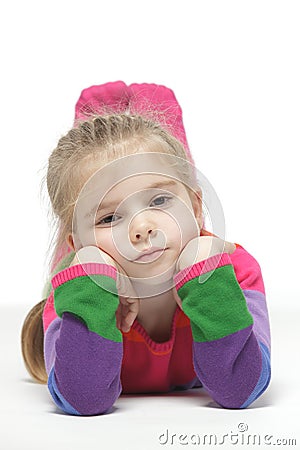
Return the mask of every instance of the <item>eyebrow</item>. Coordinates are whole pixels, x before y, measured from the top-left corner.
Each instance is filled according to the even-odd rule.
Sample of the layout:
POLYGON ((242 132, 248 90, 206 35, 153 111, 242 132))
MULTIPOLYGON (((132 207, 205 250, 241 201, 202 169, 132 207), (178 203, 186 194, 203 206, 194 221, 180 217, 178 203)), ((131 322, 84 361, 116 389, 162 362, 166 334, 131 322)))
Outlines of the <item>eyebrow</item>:
MULTIPOLYGON (((97 213, 100 209, 105 209, 111 207, 115 204, 119 204, 123 199, 119 200, 118 200, 111 202, 106 202, 104 201, 99 204, 95 205, 84 217, 88 217, 92 215, 97 213)), ((143 188, 143 190, 152 189, 160 189, 173 186, 173 187, 177 185, 177 182, 173 180, 167 180, 169 181, 165 181, 157 182, 143 188)))

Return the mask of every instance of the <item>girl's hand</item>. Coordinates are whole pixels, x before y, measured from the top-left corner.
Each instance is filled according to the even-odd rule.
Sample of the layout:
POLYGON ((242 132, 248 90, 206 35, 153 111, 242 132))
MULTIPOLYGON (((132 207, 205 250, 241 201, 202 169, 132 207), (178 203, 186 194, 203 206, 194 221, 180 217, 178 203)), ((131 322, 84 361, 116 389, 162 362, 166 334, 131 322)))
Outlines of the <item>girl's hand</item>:
POLYGON ((125 332, 129 332, 131 327, 139 312, 140 300, 137 295, 128 276, 122 267, 118 264, 117 281, 117 286, 119 297, 120 302, 117 309, 116 314, 116 322, 117 328, 121 331, 125 332))
POLYGON ((71 266, 77 265, 78 264, 91 263, 91 262, 111 265, 116 268, 116 263, 112 257, 111 257, 106 253, 97 247, 95 246, 86 246, 78 250, 73 259, 70 265, 71 266))
POLYGON ((117 279, 116 283, 119 297, 119 304, 116 313, 116 323, 117 327, 120 331, 127 332, 129 331, 139 311, 139 303, 140 301, 135 292, 129 278, 121 266, 109 255, 97 247, 95 246, 87 246, 82 248, 77 252, 70 265, 73 266, 77 264, 81 264, 93 262, 98 263, 111 265, 117 269, 117 279))
POLYGON ((217 254, 225 253, 232 254, 236 247, 235 244, 225 241, 217 237, 211 236, 197 236, 197 237, 188 242, 187 244, 181 252, 178 258, 176 265, 176 273, 196 263, 204 260, 208 258, 217 254))

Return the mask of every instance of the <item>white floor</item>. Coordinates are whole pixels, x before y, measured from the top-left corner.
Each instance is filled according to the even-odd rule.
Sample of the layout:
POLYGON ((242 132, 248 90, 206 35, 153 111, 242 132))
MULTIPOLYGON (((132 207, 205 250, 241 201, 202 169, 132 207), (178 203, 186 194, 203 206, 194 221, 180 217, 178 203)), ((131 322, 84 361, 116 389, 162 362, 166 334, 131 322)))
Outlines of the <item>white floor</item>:
POLYGON ((82 417, 69 416, 59 412, 53 403, 45 385, 39 385, 32 382, 23 365, 20 348, 20 336, 21 326, 28 309, 23 305, 18 308, 0 307, 1 391, 0 450, 27 450, 43 449, 69 450, 112 449, 149 450, 161 448, 268 448, 284 444, 285 448, 300 448, 300 391, 299 387, 300 377, 299 349, 300 335, 299 311, 270 311, 272 334, 272 382, 267 391, 248 410, 226 410, 218 407, 202 389, 164 395, 134 396, 120 396, 112 413, 104 416, 82 417))

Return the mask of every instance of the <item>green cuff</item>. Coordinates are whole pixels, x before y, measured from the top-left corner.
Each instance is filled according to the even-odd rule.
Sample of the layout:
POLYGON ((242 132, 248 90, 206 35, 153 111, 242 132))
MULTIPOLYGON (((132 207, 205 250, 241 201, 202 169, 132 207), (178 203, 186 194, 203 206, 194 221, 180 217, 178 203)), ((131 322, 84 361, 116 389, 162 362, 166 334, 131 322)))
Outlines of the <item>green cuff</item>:
POLYGON ((94 275, 90 276, 81 276, 72 279, 58 286, 54 291, 54 302, 56 313, 61 318, 64 312, 69 312, 75 315, 84 322, 89 330, 107 339, 118 342, 122 342, 122 333, 117 329, 115 313, 119 303, 119 296, 109 291, 116 292, 116 283, 114 279, 103 275, 94 275), (108 290, 104 289, 104 285, 108 290))
POLYGON ((219 339, 254 324, 252 316, 248 310, 246 300, 242 291, 237 281, 232 265, 224 265, 214 270, 210 277, 207 277, 207 273, 194 278, 186 283, 178 290, 178 294, 182 301, 182 308, 184 312, 190 319, 194 342, 205 342, 219 339), (203 277, 208 278, 201 283, 203 277))

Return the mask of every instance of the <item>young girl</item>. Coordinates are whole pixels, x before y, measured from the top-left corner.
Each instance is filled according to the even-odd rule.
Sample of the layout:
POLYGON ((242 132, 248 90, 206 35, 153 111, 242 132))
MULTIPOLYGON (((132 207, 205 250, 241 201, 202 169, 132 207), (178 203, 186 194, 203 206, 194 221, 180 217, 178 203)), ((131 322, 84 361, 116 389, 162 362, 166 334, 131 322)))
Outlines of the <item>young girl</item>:
POLYGON ((22 348, 25 364, 31 375, 40 382, 46 383, 56 405, 66 413, 78 415, 107 414, 121 393, 155 393, 203 386, 213 399, 224 408, 246 408, 264 392, 270 382, 270 333, 264 286, 259 264, 241 245, 227 242, 204 229, 201 189, 197 184, 193 162, 186 140, 180 108, 172 91, 166 87, 148 84, 126 86, 122 81, 89 88, 83 91, 77 104, 75 126, 59 142, 49 159, 47 185, 53 211, 58 220, 57 240, 51 263, 50 283, 44 289, 43 300, 29 312, 22 329, 22 348))

